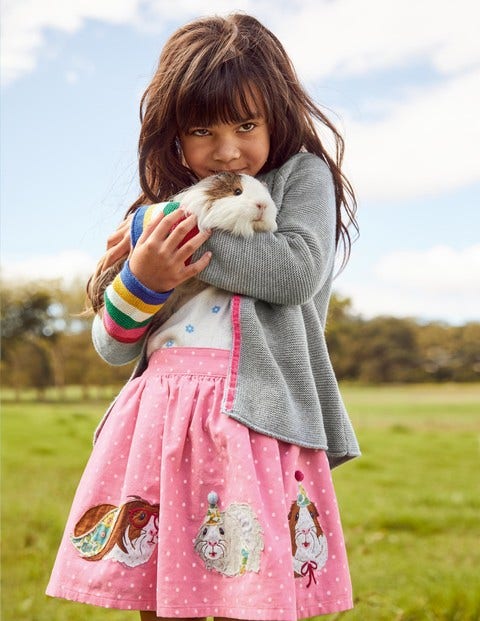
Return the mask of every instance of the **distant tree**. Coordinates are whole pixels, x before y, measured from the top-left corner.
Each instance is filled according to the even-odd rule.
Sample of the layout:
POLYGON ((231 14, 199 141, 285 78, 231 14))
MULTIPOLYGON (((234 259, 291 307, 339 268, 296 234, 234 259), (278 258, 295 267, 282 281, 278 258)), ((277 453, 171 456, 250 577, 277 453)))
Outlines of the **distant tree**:
POLYGON ((470 322, 457 328, 458 335, 456 351, 456 359, 458 363, 455 366, 455 371, 452 378, 456 381, 480 381, 480 322, 470 322))
MULTIPOLYGON (((108 365, 94 351, 90 335, 92 315, 84 312, 85 300, 84 282, 78 281, 66 286, 58 281, 30 283, 26 286, 8 286, 0 283, 1 307, 1 382, 18 390, 27 386, 36 387, 41 393, 46 386, 54 385, 59 388, 69 384, 82 386, 87 396, 91 386, 120 385, 129 377, 134 363, 120 367, 108 365)), ((453 326, 440 322, 422 323, 409 318, 381 317, 366 319, 354 313, 351 299, 333 293, 326 324, 326 338, 334 369, 339 379, 372 383, 426 381, 480 381, 480 323, 474 322, 461 326, 453 326)))
POLYGON ((418 380, 420 358, 417 343, 415 325, 413 320, 384 316, 374 318, 363 324, 360 338, 363 361, 360 366, 360 371, 358 377, 361 381, 375 383, 398 382, 409 382, 418 380))
POLYGON ((65 374, 67 384, 74 384, 82 387, 85 395, 87 395, 91 386, 114 385, 118 385, 124 383, 130 375, 132 370, 132 365, 116 366, 109 365, 99 358, 98 354, 95 351, 91 341, 90 330, 76 333, 63 334, 61 340, 61 345, 65 361, 65 374))
POLYGON ((478 381, 480 377, 480 322, 471 322, 461 326, 453 326, 438 322, 433 322, 419 327, 418 339, 422 355, 422 365, 429 379, 436 381, 478 381))
POLYGON ((359 339, 364 323, 362 319, 354 314, 352 310, 352 302, 350 298, 341 297, 333 293, 329 307, 326 329, 326 339, 333 366, 338 379, 357 379, 362 361, 361 346, 359 339))
POLYGON ((18 379, 26 377, 21 368, 35 368, 35 373, 31 370, 29 374, 29 384, 42 390, 49 384, 58 381, 62 376, 62 367, 56 355, 54 345, 58 335, 52 311, 52 299, 49 292, 40 288, 35 290, 30 287, 13 289, 1 287, 1 311, 0 315, 1 345, 1 358, 6 368, 10 368, 12 372, 11 376, 18 379))
POLYGON ((417 338, 421 354, 421 366, 427 378, 431 381, 447 381, 452 380, 455 352, 456 347, 455 342, 455 328, 443 322, 431 322, 418 327, 417 338))

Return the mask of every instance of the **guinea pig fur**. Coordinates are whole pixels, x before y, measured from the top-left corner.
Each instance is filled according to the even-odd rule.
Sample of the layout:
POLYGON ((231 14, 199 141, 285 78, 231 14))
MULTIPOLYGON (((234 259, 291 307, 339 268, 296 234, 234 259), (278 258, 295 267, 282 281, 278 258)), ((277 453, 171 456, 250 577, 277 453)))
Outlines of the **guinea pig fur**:
POLYGON ((180 203, 186 213, 194 213, 197 217, 197 224, 200 231, 208 229, 219 229, 230 232, 235 235, 247 237, 256 232, 266 231, 273 232, 277 229, 276 218, 277 212, 276 207, 265 185, 255 178, 245 174, 239 174, 231 172, 223 172, 203 179, 195 185, 175 196, 175 200, 180 203))
MULTIPOLYGON (((229 172, 221 172, 204 179, 173 197, 172 201, 179 202, 186 213, 194 213, 197 217, 198 230, 217 229, 226 231, 238 236, 248 237, 257 232, 273 232, 277 230, 276 218, 277 209, 265 185, 250 175, 229 172)), ((87 285, 93 311, 98 312, 103 304, 103 293, 105 288, 119 272, 127 256, 120 259, 106 271, 99 267, 87 285)), ((207 286, 196 279, 191 279, 178 287, 170 297, 160 312, 162 316, 172 314, 185 300, 187 290, 190 297, 207 286)), ((163 209, 164 203, 159 203, 158 208, 163 209)))
MULTIPOLYGON (((277 209, 265 185, 250 175, 224 172, 206 178, 176 196, 173 200, 179 202, 186 213, 194 213, 197 217, 197 225, 200 231, 211 228, 224 230, 238 236, 248 237, 257 232, 273 232, 277 230, 276 217, 277 209)), ((192 278, 178 286, 173 292, 157 315, 152 324, 152 330, 166 320, 188 300, 208 286, 197 278, 192 278)))

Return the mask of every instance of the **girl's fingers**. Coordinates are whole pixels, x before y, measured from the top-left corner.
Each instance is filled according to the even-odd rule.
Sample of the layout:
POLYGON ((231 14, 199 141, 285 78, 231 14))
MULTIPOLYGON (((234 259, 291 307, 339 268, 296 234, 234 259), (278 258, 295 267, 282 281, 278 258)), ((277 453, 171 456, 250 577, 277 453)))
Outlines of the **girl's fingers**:
POLYGON ((191 265, 185 265, 186 260, 210 237, 210 232, 198 232, 183 244, 183 240, 196 226, 196 217, 192 215, 186 218, 182 211, 178 210, 166 216, 160 214, 151 221, 140 237, 130 256, 130 269, 140 282, 147 287, 156 291, 167 291, 174 288, 186 280, 197 274, 208 265, 212 253, 206 253, 191 265))
POLYGON ((183 245, 181 245, 184 239, 196 226, 197 221, 195 216, 191 215, 185 218, 184 212, 177 214, 177 211, 167 216, 156 218, 149 224, 145 238, 140 237, 139 242, 148 241, 163 247, 162 248, 166 253, 175 254, 178 250, 182 252, 182 256, 185 260, 208 239, 211 233, 208 231, 202 233, 198 233, 190 240, 183 245))
POLYGON ((208 230, 207 231, 199 232, 185 243, 178 247, 176 257, 180 260, 184 262, 191 257, 194 252, 210 237, 212 231, 208 230))
POLYGON ((111 266, 117 261, 129 254, 131 248, 130 235, 128 234, 125 238, 121 239, 117 244, 110 247, 105 254, 102 261, 102 270, 104 270, 111 266))
POLYGON ((139 238, 139 242, 145 241, 148 237, 155 241, 158 242, 164 241, 171 233, 172 228, 174 226, 185 218, 185 214, 181 208, 166 216, 161 212, 155 216, 144 230, 139 238))
POLYGON ((200 259, 193 263, 185 267, 184 274, 185 278, 181 281, 187 280, 199 274, 202 270, 206 268, 210 261, 212 254, 209 250, 208 252, 204 253, 200 259))
POLYGON ((197 221, 196 217, 192 214, 185 218, 185 213, 180 218, 175 220, 172 225, 165 240, 166 247, 173 252, 179 247, 186 235, 192 231, 196 227, 197 221))
POLYGON ((130 231, 132 216, 128 216, 119 226, 113 234, 108 237, 107 244, 107 250, 99 265, 101 264, 101 271, 103 271, 110 267, 117 261, 123 258, 129 254, 131 248, 130 231))
POLYGON ((131 215, 124 219, 113 234, 108 237, 107 242, 107 250, 115 246, 120 243, 125 243, 125 239, 129 241, 130 234, 130 230, 132 215, 131 215))

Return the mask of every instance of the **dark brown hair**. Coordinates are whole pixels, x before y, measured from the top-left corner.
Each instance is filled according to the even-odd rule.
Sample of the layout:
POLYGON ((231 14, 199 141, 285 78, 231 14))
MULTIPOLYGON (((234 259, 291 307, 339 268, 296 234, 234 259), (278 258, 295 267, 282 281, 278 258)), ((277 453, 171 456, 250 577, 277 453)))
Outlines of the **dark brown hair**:
POLYGON ((127 215, 141 205, 166 200, 197 180, 191 170, 184 165, 178 137, 179 132, 198 126, 208 126, 221 122, 235 123, 254 116, 259 111, 248 108, 251 101, 262 107, 270 132, 270 150, 268 159, 260 172, 266 172, 282 165, 293 155, 301 151, 313 153, 322 158, 330 168, 335 186, 337 217, 336 242, 344 245, 344 264, 350 253, 351 239, 348 227, 351 223, 358 232, 355 216, 356 201, 350 184, 341 171, 344 143, 339 132, 302 87, 291 62, 278 38, 252 16, 238 13, 225 17, 200 18, 178 29, 165 44, 154 77, 143 95, 140 108, 141 128, 139 140, 139 173, 141 192, 138 198, 128 210, 127 215), (330 155, 324 146, 316 129, 319 123, 333 138, 335 152, 330 155))

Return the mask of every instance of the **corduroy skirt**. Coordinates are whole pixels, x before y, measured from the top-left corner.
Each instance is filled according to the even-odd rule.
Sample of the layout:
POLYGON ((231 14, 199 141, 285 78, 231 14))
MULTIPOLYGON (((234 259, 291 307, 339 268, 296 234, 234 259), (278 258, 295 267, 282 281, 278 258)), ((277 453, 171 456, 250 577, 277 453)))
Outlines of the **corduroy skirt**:
POLYGON ((162 618, 222 616, 239 619, 290 621, 352 608, 351 586, 342 529, 328 462, 324 452, 291 445, 254 432, 220 412, 230 352, 225 350, 202 348, 161 349, 152 355, 145 373, 126 384, 103 424, 76 493, 47 591, 48 595, 109 608, 152 611, 162 618))

